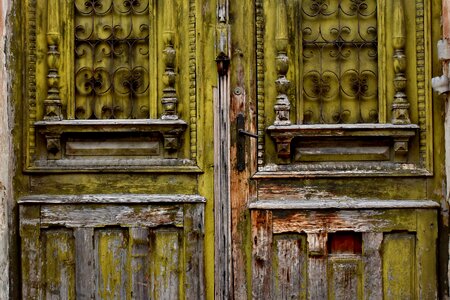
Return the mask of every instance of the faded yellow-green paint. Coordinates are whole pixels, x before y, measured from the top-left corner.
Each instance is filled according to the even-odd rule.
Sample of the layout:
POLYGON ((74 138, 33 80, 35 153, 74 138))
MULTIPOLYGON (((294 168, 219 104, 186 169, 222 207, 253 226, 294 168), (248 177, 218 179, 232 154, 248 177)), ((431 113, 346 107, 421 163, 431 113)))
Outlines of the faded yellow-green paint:
MULTIPOLYGON (((176 40, 178 78, 182 79, 176 86, 179 103, 178 109, 181 118, 188 120, 192 110, 198 114, 198 122, 189 125, 197 129, 197 144, 190 144, 191 134, 188 130, 183 136, 182 157, 188 157, 194 147, 197 152, 197 164, 202 173, 184 173, 174 170, 159 174, 123 170, 119 173, 86 172, 82 170, 75 173, 50 174, 22 172, 23 166, 29 166, 29 148, 36 143, 34 128, 27 129, 28 115, 27 99, 23 94, 23 70, 27 69, 24 56, 17 55, 11 62, 9 67, 14 78, 11 88, 15 111, 14 147, 16 153, 27 153, 17 156, 17 172, 15 178, 15 193, 18 197, 31 194, 98 194, 102 193, 199 194, 207 199, 205 207, 205 234, 204 255, 206 299, 214 299, 214 221, 213 190, 214 158, 213 105, 217 74, 214 49, 217 1, 196 1, 195 11, 196 23, 195 77, 197 106, 189 104, 190 86, 185 83, 190 76, 189 37, 189 1, 174 0, 177 29, 179 33, 176 40)), ((420 162, 419 151, 426 151, 428 161, 424 162, 428 170, 435 170, 430 176, 361 178, 316 178, 307 176, 296 178, 261 180, 257 182, 259 196, 277 197, 281 194, 288 200, 302 197, 309 199, 341 198, 364 199, 430 199, 442 201, 443 157, 442 101, 426 102, 425 111, 418 112, 415 88, 418 78, 416 74, 416 38, 413 34, 417 29, 415 5, 405 5, 407 34, 406 53, 409 65, 407 70, 408 86, 407 93, 411 106, 412 123, 421 123, 421 113, 429 116, 426 121, 426 150, 421 149, 417 136, 409 150, 414 162, 420 162)), ((241 70, 233 70, 231 91, 239 80, 246 90, 249 116, 254 114, 261 103, 257 103, 255 54, 254 19, 255 1, 229 1, 233 12, 232 29, 232 58, 235 62, 241 57, 241 70)), ((390 105, 394 95, 392 84, 394 77, 393 70, 382 67, 392 65, 392 35, 391 0, 378 1, 379 8, 378 19, 381 25, 378 30, 379 46, 379 122, 389 122, 391 115, 390 105)), ((74 115, 73 52, 67 50, 74 46, 71 33, 74 27, 72 18, 66 17, 73 12, 72 1, 60 2, 61 18, 61 100, 71 119, 74 115)), ((277 95, 274 86, 277 75, 275 70, 276 46, 274 40, 277 28, 275 14, 266 13, 265 18, 265 49, 264 58, 265 102, 262 108, 266 120, 259 119, 265 129, 275 118, 273 107, 277 95)), ((37 30, 36 95, 37 102, 35 115, 38 120, 43 116, 42 100, 46 98, 47 75, 46 52, 47 1, 37 1, 37 30)), ((109 254, 108 246, 115 243, 115 237, 102 236, 99 250, 103 258, 98 271, 104 275, 102 286, 119 287, 123 274, 115 270, 121 264, 109 254)), ((33 0, 14 0, 16 14, 11 23, 14 28, 13 55, 28 47, 27 42, 22 38, 30 28, 23 25, 26 9, 33 0)), ((156 119, 163 109, 160 100, 164 84, 160 76, 164 71, 163 59, 159 59, 152 66, 152 77, 149 100, 151 117, 156 119)), ((441 0, 426 0, 424 18, 427 25, 424 38, 428 46, 434 45, 440 36, 439 21, 441 0)), ((428 222, 436 217, 419 214, 411 219, 401 211, 384 212, 380 217, 397 223, 408 224, 405 228, 415 224, 426 232, 428 222)), ((251 283, 251 229, 249 213, 245 212, 241 217, 244 221, 238 225, 244 241, 246 280, 251 283)), ((385 257, 392 264, 386 265, 386 275, 403 276, 400 263, 395 261, 397 248, 402 251, 403 239, 386 242, 385 257)), ((426 52, 425 79, 424 93, 428 100, 432 98, 428 77, 438 75, 439 65, 435 54, 426 52)), ((291 92, 291 117, 294 123, 302 119, 299 89, 301 85, 298 80, 291 92)), ((288 50, 291 63, 287 76, 293 83, 302 73, 295 56, 298 50, 292 38, 288 50)), ((24 227, 22 238, 26 239, 29 247, 41 247, 35 235, 40 230, 37 224, 24 227)), ((420 258, 424 265, 434 265, 434 255, 428 252, 425 241, 436 237, 430 233, 416 248, 425 255, 420 258)), ((158 30, 151 45, 151 54, 158 58, 163 49, 163 30, 158 30)), ((276 152, 274 142, 266 135, 265 142, 265 163, 275 162, 276 152)), ((150 14, 151 21, 157 28, 165 28, 162 19, 155 20, 163 1, 151 1, 153 5, 150 14)), ((49 282, 57 282, 57 260, 48 265, 45 270, 49 282)), ((162 261, 156 275, 163 276, 164 269, 174 273, 174 263, 162 261)), ((181 272, 178 283, 179 298, 185 296, 183 283, 185 274, 181 272)), ((164 238, 159 238, 157 253, 162 257, 165 253, 164 238)), ((266 11, 276 11, 276 1, 264 1, 266 11)), ((22 270, 24 281, 34 276, 26 264, 22 270)), ((401 280, 398 286, 386 286, 397 294, 404 292, 401 280)), ((71 259, 69 251, 59 249, 56 256, 71 259)), ((186 258, 183 252, 177 265, 181 270, 186 258)), ((60 244, 71 243, 68 237, 62 235, 60 244)), ((101 291, 104 298, 112 297, 112 291, 101 291)), ((33 259, 33 253, 24 253, 23 260, 33 259)), ((432 274, 425 268, 423 277, 434 278, 432 274)), ((288 0, 287 5, 291 8, 300 1, 288 0)), ((294 10, 288 10, 289 20, 293 19, 294 10)), ((247 298, 251 299, 251 288, 247 288, 247 298)), ((289 24, 290 36, 296 30, 289 24)), ((36 284, 30 281, 30 291, 36 284)), ((48 248, 49 253, 58 249, 48 248)), ((414 291, 414 295, 419 295, 420 291, 414 291)))
POLYGON ((44 267, 45 289, 44 294, 47 299, 51 299, 53 297, 57 297, 61 299, 75 299, 75 261, 74 242, 71 230, 42 230, 44 248, 44 267))
POLYGON ((97 253, 98 257, 96 267, 98 271, 97 279, 98 281, 97 292, 100 299, 129 299, 130 294, 126 289, 130 274, 127 271, 127 257, 128 233, 123 229, 102 229, 96 232, 95 237, 97 241, 98 247, 97 253))
POLYGON ((410 267, 416 265, 415 254, 415 235, 412 234, 406 233, 397 233, 387 234, 384 241, 383 248, 383 281, 384 297, 387 299, 414 299, 418 296, 415 295, 415 268, 410 267))

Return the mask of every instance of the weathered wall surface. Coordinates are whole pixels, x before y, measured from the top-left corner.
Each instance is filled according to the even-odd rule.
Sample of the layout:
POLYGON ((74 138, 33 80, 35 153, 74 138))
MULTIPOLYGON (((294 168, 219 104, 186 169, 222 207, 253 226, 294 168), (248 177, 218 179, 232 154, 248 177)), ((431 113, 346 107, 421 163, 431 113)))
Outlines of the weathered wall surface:
POLYGON ((8 114, 8 75, 6 70, 7 58, 5 51, 7 40, 7 36, 8 30, 6 24, 6 17, 9 11, 10 1, 6 0, 0 1, 0 299, 8 299, 9 289, 9 258, 8 254, 9 244, 8 242, 9 238, 8 214, 11 195, 11 150, 11 138, 8 114))

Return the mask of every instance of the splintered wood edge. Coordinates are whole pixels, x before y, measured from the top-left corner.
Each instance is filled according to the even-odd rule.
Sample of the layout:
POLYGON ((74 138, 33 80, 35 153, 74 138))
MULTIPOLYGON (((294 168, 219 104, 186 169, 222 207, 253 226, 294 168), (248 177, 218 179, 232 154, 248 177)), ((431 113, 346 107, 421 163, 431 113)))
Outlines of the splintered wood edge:
POLYGON ((407 208, 425 208, 432 209, 439 208, 439 203, 429 200, 388 200, 362 199, 358 200, 348 199, 331 200, 315 199, 302 200, 288 199, 281 200, 259 200, 250 204, 249 209, 285 210, 294 209, 384 209, 407 208))
POLYGON ((32 195, 21 197, 18 202, 20 204, 32 204, 36 203, 41 204, 78 204, 85 203, 87 204, 92 203, 94 204, 99 203, 108 204, 123 203, 128 204, 133 203, 137 204, 142 203, 142 204, 159 203, 205 203, 206 199, 199 195, 184 195, 176 194, 172 195, 168 194, 88 194, 86 195, 32 195))

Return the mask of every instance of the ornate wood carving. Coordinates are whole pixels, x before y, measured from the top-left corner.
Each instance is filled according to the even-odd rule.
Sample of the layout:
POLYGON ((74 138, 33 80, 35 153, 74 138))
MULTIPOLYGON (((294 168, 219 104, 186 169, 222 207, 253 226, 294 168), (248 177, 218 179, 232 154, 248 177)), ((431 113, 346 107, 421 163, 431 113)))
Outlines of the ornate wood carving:
POLYGON ((48 49, 47 56, 48 73, 47 78, 47 97, 44 102, 45 111, 44 120, 49 121, 58 121, 63 119, 62 112, 62 106, 60 96, 60 90, 59 86, 60 82, 59 69, 59 63, 60 54, 59 50, 60 44, 60 26, 59 18, 60 14, 59 7, 59 0, 49 0, 47 18, 48 22, 47 29, 47 45, 48 49))
POLYGON ((395 95, 392 107, 392 124, 410 124, 409 109, 410 105, 407 98, 406 91, 407 82, 406 75, 406 67, 407 61, 405 51, 406 38, 405 17, 403 0, 393 0, 393 46, 394 50, 393 63, 395 75, 394 82, 395 95))
MULTIPOLYGON (((367 44, 368 50, 373 50, 374 58, 369 69, 374 72, 378 90, 375 97, 370 98, 370 106, 374 114, 368 117, 364 114, 363 122, 376 122, 400 125, 416 124, 418 139, 390 137, 389 155, 391 159, 383 165, 383 170, 376 171, 375 164, 366 161, 358 163, 338 162, 331 162, 325 167, 325 161, 291 164, 295 149, 289 144, 294 138, 287 134, 279 137, 275 144, 278 160, 274 160, 272 153, 265 155, 267 143, 261 133, 258 142, 258 170, 263 177, 270 173, 274 176, 278 172, 285 174, 290 170, 299 177, 304 171, 308 174, 325 174, 325 169, 340 175, 347 169, 349 174, 359 174, 361 169, 367 169, 369 173, 407 175, 406 166, 412 174, 431 175, 432 171, 433 147, 432 143, 431 96, 429 81, 431 62, 428 42, 431 35, 431 20, 428 14, 431 3, 425 0, 414 0, 414 7, 406 6, 405 1, 396 0, 384 1, 360 1, 357 6, 347 7, 347 2, 337 1, 330 4, 322 1, 310 0, 286 2, 289 38, 292 32, 297 39, 289 39, 288 49, 295 54, 301 48, 305 49, 304 40, 309 38, 301 34, 303 29, 315 25, 317 13, 310 18, 300 18, 290 10, 298 11, 318 9, 317 14, 324 13, 339 14, 339 9, 358 14, 364 14, 364 23, 358 23, 363 29, 363 43, 367 44), (385 49, 375 44, 386 43, 386 39, 392 40, 391 49, 385 49), (388 22, 397 18, 396 29, 388 22), (405 57, 407 49, 417 49, 408 53, 408 66, 405 57), (386 109, 392 111, 391 120, 387 119, 386 109), (378 97, 378 107, 373 107, 373 100, 378 97), (405 18, 413 19, 406 28, 405 18), (407 74, 412 73, 416 74, 407 81, 407 74), (400 11, 401 19, 393 16, 400 11), (407 100, 406 94, 415 96, 407 100), (392 59, 387 54, 394 51, 392 59), (395 67, 389 67, 393 60, 395 67), (411 107, 418 110, 411 113, 411 107), (407 35, 416 39, 406 39, 407 35), (366 40, 366 34, 372 38, 366 40), (358 169, 351 166, 358 164, 358 169), (391 82, 385 78, 393 78, 391 82), (378 117, 374 112, 378 109, 378 117), (400 9, 393 7, 400 5, 400 9), (408 93, 405 92, 408 84, 408 93), (416 69, 410 70, 414 65, 416 69)), ((258 128, 263 127, 265 119, 270 116, 265 97, 269 95, 272 100, 277 86, 264 82, 278 79, 279 73, 274 74, 265 68, 270 62, 265 57, 271 59, 279 54, 278 44, 264 44, 265 40, 276 40, 280 35, 277 27, 279 23, 278 13, 268 14, 277 10, 278 2, 255 0, 255 32, 257 56, 256 67, 258 110, 258 128)), ((294 94, 298 101, 290 105, 296 109, 296 124, 304 124, 308 122, 302 109, 305 104, 301 94, 305 92, 305 83, 295 81, 294 89, 290 90, 289 95, 294 94)), ((289 55, 289 74, 293 73, 292 68, 296 68, 296 76, 305 76, 304 62, 289 55)), ((358 98, 357 104, 366 105, 369 100, 365 95, 358 98)), ((326 40, 333 40, 340 32, 326 36, 326 40)), ((347 48, 338 41, 334 47, 343 46, 344 55, 347 48)), ((343 38, 354 37, 349 33, 341 33, 343 38)), ((328 29, 335 26, 332 22, 324 26, 328 29)), ((361 87, 363 92, 364 86, 354 83, 353 88, 361 87)), ((270 128, 267 132, 273 137, 275 131, 270 128)), ((357 35, 352 29, 353 23, 349 24, 351 32, 357 35)), ((276 113, 273 117, 274 126, 277 118, 276 113)), ((325 19, 316 22, 324 24, 325 19)), ((311 39, 315 38, 317 34, 312 34, 311 39)), ((310 47, 321 47, 315 44, 310 47)), ((269 101, 272 106, 275 101, 269 101)))
POLYGON ((286 3, 285 0, 280 0, 277 6, 277 10, 276 14, 277 18, 277 34, 275 40, 277 52, 276 62, 276 66, 278 78, 275 82, 278 95, 274 108, 276 116, 276 120, 274 121, 274 125, 291 125, 290 116, 290 102, 287 94, 291 84, 286 75, 289 68, 289 59, 287 55, 288 38, 287 25, 286 3))
MULTIPOLYGON (((377 146, 377 142, 376 138, 384 138, 390 140, 393 145, 392 148, 394 152, 393 161, 398 162, 407 162, 408 144, 411 137, 415 135, 418 128, 418 125, 403 125, 381 124, 346 124, 338 125, 329 124, 325 125, 301 125, 279 126, 270 126, 267 130, 276 143, 279 164, 288 164, 292 162, 291 151, 291 145, 294 138, 301 138, 303 142, 309 139, 326 138, 332 140, 336 147, 344 146, 343 142, 355 141, 359 141, 363 139, 373 139, 373 147, 377 146)), ((359 151, 360 145, 349 143, 344 147, 353 147, 359 151)))
MULTIPOLYGON (((110 1, 98 0, 85 3, 81 0, 72 1, 68 3, 52 0, 48 4, 34 0, 25 0, 27 10, 23 13, 28 25, 26 40, 27 97, 26 108, 26 169, 31 171, 38 170, 103 170, 105 164, 115 164, 115 170, 127 168, 158 172, 172 168, 181 172, 197 172, 197 106, 196 65, 197 57, 196 0, 190 0, 187 6, 176 0, 157 2, 161 9, 154 11, 156 2, 152 0, 126 1, 110 1), (148 157, 132 159, 120 158, 108 163, 91 164, 88 160, 66 160, 65 153, 67 138, 84 139, 83 128, 89 127, 89 119, 124 119, 147 119, 152 124, 145 131, 153 137, 158 136, 157 141, 161 147, 158 153, 148 157), (189 122, 179 120, 177 90, 175 85, 182 85, 184 114, 189 122), (111 83, 114 71, 131 71, 126 80, 111 83), (157 123, 159 100, 163 109, 158 117, 172 125, 163 125, 159 130, 153 125, 157 123), (73 119, 88 122, 80 131, 74 130, 73 119), (157 64, 159 43, 164 43, 162 63, 157 64), (189 36, 188 42, 175 46, 177 36, 189 36), (141 83, 147 88, 143 94, 136 95, 136 86, 141 83), (158 86, 159 79, 162 85, 162 94, 158 99, 158 92, 148 86, 158 86), (68 119, 57 125, 59 134, 51 132, 55 129, 49 122, 60 122, 64 119, 68 119), (91 89, 98 99, 88 100, 87 89, 91 89), (142 65, 145 69, 141 78, 134 72, 142 65), (175 84, 177 68, 184 68, 180 72, 180 81, 175 84), (165 70, 160 79, 156 74, 162 64, 165 70), (104 95, 100 90, 99 79, 108 91, 104 95), (116 95, 120 89, 128 88, 127 94, 116 95), (92 71, 87 78, 83 73, 88 67, 92 71), (39 51, 47 51, 48 55, 38 56, 39 51), (94 51, 99 59, 103 57, 103 63, 95 59, 94 51), (140 56, 135 59, 134 54, 137 50, 140 56), (124 53, 119 49, 118 44, 124 47, 124 53), (60 32, 65 23, 66 32, 60 32), (73 60, 74 64, 61 64, 73 60), (70 21, 62 22, 62 16, 70 21), (99 74, 102 68, 108 72, 99 74), (45 84, 42 76, 47 76, 45 84), (175 58, 178 54, 184 57, 175 58), (185 134, 188 125, 189 133, 185 134)), ((96 127, 110 138, 117 132, 123 132, 123 124, 115 124, 106 122, 104 128, 96 127)), ((130 133, 137 135, 136 131, 130 126, 130 133)))
POLYGON ((174 43, 175 41, 174 23, 175 13, 174 0, 166 0, 164 3, 164 29, 163 38, 165 46, 163 53, 163 58, 165 66, 165 71, 163 77, 164 88, 161 102, 163 106, 163 111, 161 119, 172 120, 178 120, 177 107, 178 100, 175 86, 176 78, 175 66, 176 52, 174 43))

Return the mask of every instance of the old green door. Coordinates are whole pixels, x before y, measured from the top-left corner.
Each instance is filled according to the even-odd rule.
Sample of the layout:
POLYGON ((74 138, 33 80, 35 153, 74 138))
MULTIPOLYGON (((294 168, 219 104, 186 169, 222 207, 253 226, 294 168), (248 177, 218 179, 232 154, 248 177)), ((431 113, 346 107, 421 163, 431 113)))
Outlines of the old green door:
POLYGON ((439 36, 439 1, 425 0, 132 0, 17 0, 17 34, 24 54, 17 57, 19 69, 24 75, 22 88, 17 90, 16 144, 19 149, 15 192, 19 208, 21 279, 21 296, 25 299, 435 299, 438 295, 437 242, 439 201, 442 197, 442 133, 439 102, 434 102, 429 83, 435 69, 432 46, 439 36))
MULTIPOLYGON (((270 0, 236 1, 221 1, 218 36, 230 36, 229 48, 223 51, 230 59, 229 73, 222 76, 224 90, 229 92, 219 93, 229 108, 230 156, 229 220, 232 229, 226 232, 227 222, 217 222, 215 227, 225 245, 215 244, 222 255, 215 260, 220 272, 216 274, 216 295, 226 295, 226 290, 237 299, 432 299, 438 298, 437 242, 439 201, 443 199, 440 189, 442 174, 442 132, 439 100, 433 101, 430 80, 435 64, 432 46, 439 34, 439 3, 426 0, 270 0), (258 134, 256 138, 238 130, 241 123, 248 133, 258 134), (231 256, 231 263, 225 265, 227 254, 231 256), (227 270, 232 276, 223 278, 227 270)), ((219 56, 219 65, 228 61, 219 56)))
POLYGON ((17 128, 24 128, 16 136, 17 145, 23 145, 19 161, 16 192, 19 208, 21 267, 21 289, 18 293, 24 299, 203 299, 213 294, 213 264, 205 264, 205 257, 213 258, 212 205, 213 170, 210 166, 212 154, 212 119, 210 99, 212 88, 204 90, 203 86, 213 86, 216 75, 214 57, 203 60, 204 47, 202 39, 213 40, 211 34, 204 31, 202 9, 201 1, 161 0, 79 0, 59 1, 21 0, 16 3, 18 17, 17 36, 23 36, 23 56, 19 56, 24 74, 23 95, 19 97, 17 109, 24 112, 17 120, 17 128), (213 68, 205 66, 207 60, 213 68))

